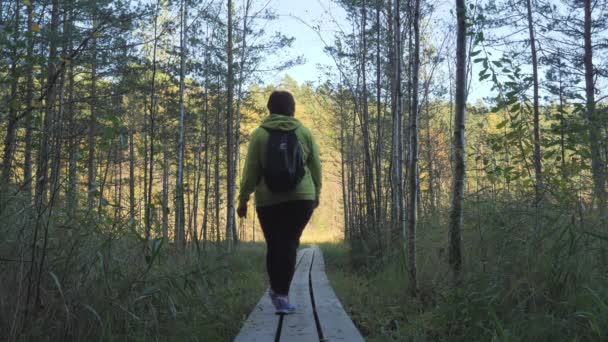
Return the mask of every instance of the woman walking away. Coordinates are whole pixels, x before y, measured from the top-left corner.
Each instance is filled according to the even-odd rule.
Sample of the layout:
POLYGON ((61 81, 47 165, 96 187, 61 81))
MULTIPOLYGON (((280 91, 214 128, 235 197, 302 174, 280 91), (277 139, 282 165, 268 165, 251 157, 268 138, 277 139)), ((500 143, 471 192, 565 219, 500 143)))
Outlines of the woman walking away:
POLYGON ((301 235, 319 201, 321 186, 321 168, 318 148, 309 129, 305 127, 294 117, 295 109, 295 102, 291 93, 284 91, 274 91, 269 98, 267 106, 270 114, 252 134, 242 175, 237 213, 241 218, 247 215, 247 203, 251 193, 255 191, 255 206, 267 245, 266 265, 270 281, 269 295, 278 314, 287 314, 295 312, 296 307, 290 303, 288 294, 291 281, 295 271, 297 250, 301 235))

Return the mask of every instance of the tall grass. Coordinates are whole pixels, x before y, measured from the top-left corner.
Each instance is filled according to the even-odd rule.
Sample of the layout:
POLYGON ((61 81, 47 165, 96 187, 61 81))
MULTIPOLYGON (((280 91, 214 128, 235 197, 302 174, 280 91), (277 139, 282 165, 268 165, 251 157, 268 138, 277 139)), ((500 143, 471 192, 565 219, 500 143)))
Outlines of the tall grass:
POLYGON ((68 219, 63 211, 55 211, 48 226, 48 240, 45 248, 42 240, 47 228, 42 227, 36 247, 35 267, 30 267, 33 231, 37 217, 34 211, 17 199, 3 206, 0 221, 0 334, 2 340, 17 341, 228 341, 239 331, 242 321, 254 306, 265 286, 263 267, 263 245, 241 244, 235 252, 228 253, 220 247, 208 245, 206 250, 198 254, 192 245, 183 255, 161 240, 143 241, 132 222, 82 214, 78 218, 68 219), (38 272, 41 276, 39 301, 35 302, 38 272), (44 248, 46 255, 42 270, 37 267, 44 248), (30 299, 27 306, 28 286, 31 282, 30 299))
POLYGON ((448 273, 446 254, 447 241, 446 224, 436 220, 422 220, 418 233, 418 249, 420 286, 417 299, 408 295, 406 278, 400 245, 396 244, 384 261, 362 257, 360 250, 339 245, 324 245, 328 274, 340 297, 368 341, 608 341, 608 241, 605 229, 596 219, 581 220, 565 208, 554 206, 537 209, 522 204, 510 203, 492 204, 480 201, 468 203, 464 240, 464 266, 463 281, 460 287, 452 286, 448 273))

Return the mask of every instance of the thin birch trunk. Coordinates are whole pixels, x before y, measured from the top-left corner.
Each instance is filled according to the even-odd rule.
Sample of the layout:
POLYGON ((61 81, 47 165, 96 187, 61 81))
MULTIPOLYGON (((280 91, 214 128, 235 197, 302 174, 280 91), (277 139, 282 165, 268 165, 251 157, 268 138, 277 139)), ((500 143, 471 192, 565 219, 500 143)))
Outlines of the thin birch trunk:
POLYGON ((227 140, 227 199, 226 226, 226 241, 229 248, 238 241, 238 237, 236 233, 235 216, 235 187, 234 152, 234 132, 233 123, 234 77, 233 54, 233 0, 227 0, 227 14, 228 18, 227 27, 228 37, 227 48, 227 110, 227 124, 226 128, 227 140))
MULTIPOLYGON (((243 22, 241 42, 241 50, 239 66, 239 71, 237 91, 236 121, 234 132, 235 136, 234 149, 235 155, 233 159, 233 168, 236 178, 236 174, 239 169, 240 143, 240 128, 241 118, 242 92, 242 88, 244 81, 244 76, 247 48, 248 16, 251 4, 251 0, 247 0, 245 4, 245 10, 243 16, 243 22)), ((232 192, 236 194, 236 182, 234 180, 232 192)))
POLYGON ((466 27, 467 23, 466 18, 466 5, 465 0, 456 0, 457 24, 456 69, 456 77, 454 131, 454 172, 452 184, 452 197, 448 230, 449 246, 448 259, 453 275, 456 284, 458 284, 461 276, 462 258, 462 247, 461 234, 463 222, 464 182, 466 169, 465 166, 465 133, 466 89, 466 27))

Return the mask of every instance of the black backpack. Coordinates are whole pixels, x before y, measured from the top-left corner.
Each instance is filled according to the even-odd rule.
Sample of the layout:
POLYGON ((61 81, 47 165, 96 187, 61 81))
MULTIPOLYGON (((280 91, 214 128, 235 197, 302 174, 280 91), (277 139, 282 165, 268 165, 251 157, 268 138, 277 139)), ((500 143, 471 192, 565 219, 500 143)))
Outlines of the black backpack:
POLYGON ((288 131, 277 130, 263 127, 269 134, 266 153, 266 164, 263 171, 265 182, 271 192, 276 193, 283 193, 293 191, 305 175, 303 153, 296 134, 296 129, 288 131))

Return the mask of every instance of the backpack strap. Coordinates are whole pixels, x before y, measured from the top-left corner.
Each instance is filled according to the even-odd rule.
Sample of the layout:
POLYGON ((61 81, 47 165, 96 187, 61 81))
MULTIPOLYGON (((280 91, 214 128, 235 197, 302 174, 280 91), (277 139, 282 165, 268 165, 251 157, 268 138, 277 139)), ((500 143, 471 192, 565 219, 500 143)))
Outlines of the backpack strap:
POLYGON ((298 126, 295 128, 291 130, 284 130, 274 129, 263 126, 258 126, 263 129, 267 132, 269 133, 276 132, 284 132, 286 133, 293 132, 297 131, 300 127, 301 126, 298 126))

